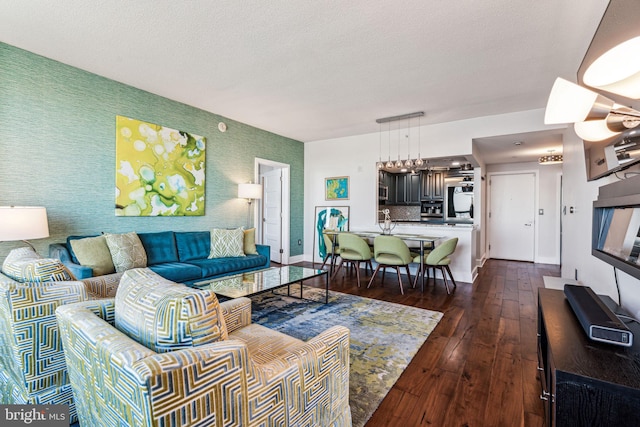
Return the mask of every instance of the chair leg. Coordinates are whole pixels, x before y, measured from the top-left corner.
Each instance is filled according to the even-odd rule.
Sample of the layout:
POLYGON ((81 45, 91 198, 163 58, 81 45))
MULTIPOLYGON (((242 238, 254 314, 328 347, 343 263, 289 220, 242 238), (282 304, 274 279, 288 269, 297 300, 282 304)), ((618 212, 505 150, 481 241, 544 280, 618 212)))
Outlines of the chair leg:
POLYGON ((413 288, 416 288, 417 283, 418 279, 419 278, 422 271, 422 265, 419 264, 417 272, 413 282, 413 288))
POLYGON ((367 286, 368 289, 371 285, 379 270, 381 266, 379 263, 375 270, 367 286))
POLYGON ((445 265, 446 271, 448 272, 449 276, 450 277, 453 284, 453 287, 456 288, 457 286, 457 285, 452 275, 449 265, 445 265))
POLYGON ((398 278, 400 288, 402 296, 403 295, 404 295, 402 283, 402 280, 400 271, 400 267, 399 266, 395 266, 398 278))
POLYGON ((405 267, 407 272, 408 280, 409 285, 411 285, 412 282, 410 272, 409 266, 408 263, 405 267))
POLYGON ((343 261, 344 260, 340 259, 336 268, 333 274, 330 278, 331 281, 337 274, 342 267, 343 261))
MULTIPOLYGON (((386 266, 387 265, 383 266, 383 273, 381 282, 381 286, 384 286, 384 280, 386 273, 386 266)), ((377 269, 376 270, 377 272, 377 269)))
POLYGON ((325 257, 321 267, 322 270, 324 268, 327 262, 327 261, 331 255, 329 254, 328 253, 325 257))
MULTIPOLYGON (((438 267, 441 272, 443 280, 448 295, 449 293, 450 295, 450 291, 447 276, 446 278, 445 270, 443 266, 440 266, 438 267)), ((435 281, 435 272, 434 274, 434 283, 435 281)))
POLYGON ((357 286, 360 287, 360 261, 355 261, 356 274, 357 280, 357 286))

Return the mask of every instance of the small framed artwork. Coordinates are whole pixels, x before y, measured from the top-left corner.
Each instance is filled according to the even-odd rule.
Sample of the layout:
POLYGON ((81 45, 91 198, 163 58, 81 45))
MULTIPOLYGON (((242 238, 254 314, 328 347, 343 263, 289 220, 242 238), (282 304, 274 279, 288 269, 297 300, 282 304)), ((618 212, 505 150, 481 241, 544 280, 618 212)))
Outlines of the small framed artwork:
POLYGON ((344 176, 342 177, 335 177, 325 178, 325 200, 349 200, 349 176, 344 176))

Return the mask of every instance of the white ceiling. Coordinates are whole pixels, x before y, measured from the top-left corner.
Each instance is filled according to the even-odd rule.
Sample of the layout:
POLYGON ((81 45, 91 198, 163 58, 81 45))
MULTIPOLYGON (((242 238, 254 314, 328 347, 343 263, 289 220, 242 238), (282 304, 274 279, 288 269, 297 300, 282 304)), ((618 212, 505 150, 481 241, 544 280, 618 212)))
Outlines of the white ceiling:
POLYGON ((0 2, 0 41, 180 102, 304 142, 378 132, 377 118, 424 110, 422 125, 545 107, 551 85, 558 75, 575 81, 576 72, 607 5, 608 0, 406 0, 398 3, 387 0, 236 0, 108 0, 4 0, 0 2))

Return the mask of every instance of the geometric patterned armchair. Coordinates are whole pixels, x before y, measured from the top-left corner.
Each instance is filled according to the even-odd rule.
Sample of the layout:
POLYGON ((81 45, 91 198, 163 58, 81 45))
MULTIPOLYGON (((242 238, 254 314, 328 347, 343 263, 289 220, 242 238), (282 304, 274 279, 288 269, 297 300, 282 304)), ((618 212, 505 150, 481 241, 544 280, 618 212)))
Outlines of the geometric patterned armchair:
POLYGON ((60 305, 87 300, 88 296, 83 283, 71 281, 64 282, 19 283, 0 274, 0 404, 68 404, 71 421, 76 420, 72 391, 69 383, 55 316, 55 309, 60 305))
POLYGON ((2 264, 4 274, 0 273, 0 404, 65 404, 69 406, 70 422, 78 421, 59 335, 55 311, 58 306, 96 298, 113 297, 120 279, 117 275, 107 278, 93 278, 80 281, 72 281, 58 260, 42 258, 30 248, 19 248, 11 251, 2 264))
POLYGON ((115 298, 83 302, 61 306, 56 310, 70 381, 75 397, 80 425, 95 426, 187 426, 351 426, 351 416, 348 402, 349 368, 349 330, 341 326, 332 327, 306 342, 251 322, 251 299, 241 298, 219 303, 213 292, 189 287, 166 280, 147 269, 133 269, 124 273, 115 298))

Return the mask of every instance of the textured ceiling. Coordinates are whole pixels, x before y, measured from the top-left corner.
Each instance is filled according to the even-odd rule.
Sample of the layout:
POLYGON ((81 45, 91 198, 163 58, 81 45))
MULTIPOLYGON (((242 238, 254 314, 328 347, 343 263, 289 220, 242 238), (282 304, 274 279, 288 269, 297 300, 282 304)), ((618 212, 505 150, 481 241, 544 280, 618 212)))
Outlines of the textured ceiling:
POLYGON ((0 41, 4 42, 126 84, 304 142, 375 132, 380 128, 374 119, 424 110, 422 125, 545 107, 551 85, 558 75, 573 80, 608 2, 604 0, 455 0, 406 0, 398 3, 385 0, 269 0, 214 1, 210 0, 93 0, 3 0, 0 4, 0 41))

